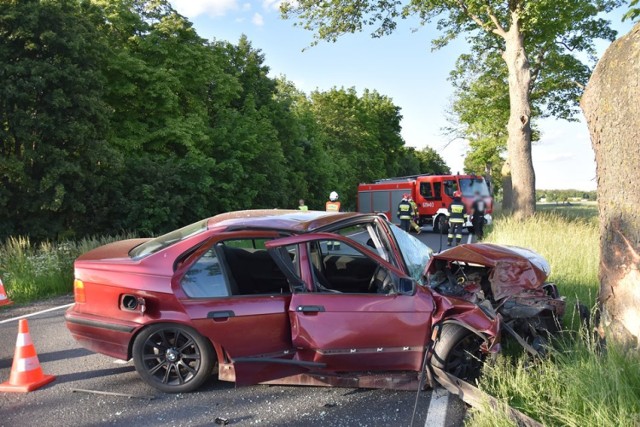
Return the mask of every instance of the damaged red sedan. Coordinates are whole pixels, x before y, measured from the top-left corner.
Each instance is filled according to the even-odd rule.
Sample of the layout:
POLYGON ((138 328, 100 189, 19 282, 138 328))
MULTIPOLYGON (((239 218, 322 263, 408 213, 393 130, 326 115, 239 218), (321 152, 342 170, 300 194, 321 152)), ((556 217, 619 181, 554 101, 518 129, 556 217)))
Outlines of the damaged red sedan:
POLYGON ((416 388, 422 371, 428 375, 433 365, 463 379, 477 378, 485 356, 500 350, 501 316, 465 293, 445 292, 442 287, 430 284, 440 272, 460 286, 453 266, 497 270, 474 259, 433 258, 432 251, 416 239, 375 214, 259 210, 227 213, 209 218, 157 238, 128 240, 109 244, 82 255, 75 261, 75 303, 65 314, 67 327, 79 343, 90 350, 124 360, 132 359, 141 378, 150 385, 165 392, 187 392, 197 389, 214 373, 219 379, 245 385, 265 382, 378 388, 416 388))

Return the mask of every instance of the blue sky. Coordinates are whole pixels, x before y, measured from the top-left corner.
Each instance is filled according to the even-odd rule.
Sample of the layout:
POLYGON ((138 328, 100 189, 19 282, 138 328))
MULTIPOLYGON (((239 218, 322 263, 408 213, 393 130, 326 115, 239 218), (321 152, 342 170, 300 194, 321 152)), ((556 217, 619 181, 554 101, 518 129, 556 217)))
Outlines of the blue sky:
MULTIPOLYGON (((437 150, 454 172, 462 171, 464 158, 467 147, 463 141, 450 142, 450 138, 443 134, 442 128, 447 126, 446 112, 450 105, 453 91, 450 83, 447 79, 457 57, 469 48, 464 39, 458 39, 445 48, 432 52, 430 42, 437 34, 434 28, 420 27, 416 21, 402 21, 393 35, 373 40, 367 32, 342 37, 335 43, 324 42, 303 51, 313 40, 311 32, 295 27, 292 20, 281 20, 278 9, 279 0, 170 0, 176 10, 191 20, 200 36, 205 38, 237 42, 242 34, 246 34, 253 46, 265 54, 265 62, 273 77, 283 75, 306 93, 338 87, 375 90, 389 97, 402 109, 402 135, 407 145, 419 148, 429 146, 437 150)), ((541 138, 533 147, 533 160, 536 173, 536 189, 567 189, 594 190, 596 186, 594 156, 585 122, 570 123, 553 119, 546 119, 540 122, 541 138)), ((620 23, 621 11, 610 19, 620 35, 630 30, 631 22, 620 23)), ((598 44, 598 49, 603 53, 609 43, 598 44)))

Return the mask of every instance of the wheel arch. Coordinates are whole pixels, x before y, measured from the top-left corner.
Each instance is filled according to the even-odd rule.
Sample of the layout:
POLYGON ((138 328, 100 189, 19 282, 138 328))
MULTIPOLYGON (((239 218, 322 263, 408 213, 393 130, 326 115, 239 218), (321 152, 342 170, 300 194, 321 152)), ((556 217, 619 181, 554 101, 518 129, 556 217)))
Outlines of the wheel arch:
POLYGON ((128 360, 131 360, 133 356, 133 345, 137 338, 142 332, 151 327, 160 324, 177 325, 189 328, 195 331, 199 335, 208 341, 216 357, 216 360, 218 360, 218 352, 216 344, 207 336, 202 334, 194 327, 188 322, 182 320, 172 319, 167 320, 167 319, 162 320, 158 319, 148 323, 146 323, 137 328, 131 336, 128 345, 127 354, 128 360))
POLYGON ((437 325, 438 329, 437 335, 434 341, 434 345, 440 338, 442 331, 446 325, 457 325, 463 328, 468 330, 483 339, 487 347, 490 343, 487 335, 467 324, 463 322, 453 319, 445 319, 437 325))

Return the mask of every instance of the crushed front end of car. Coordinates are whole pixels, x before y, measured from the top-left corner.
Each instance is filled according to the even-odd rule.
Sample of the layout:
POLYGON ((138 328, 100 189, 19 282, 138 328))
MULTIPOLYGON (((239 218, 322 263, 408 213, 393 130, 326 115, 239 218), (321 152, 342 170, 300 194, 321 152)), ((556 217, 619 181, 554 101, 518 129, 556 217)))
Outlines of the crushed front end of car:
POLYGON ((486 301, 485 308, 493 311, 503 319, 503 330, 514 336, 531 354, 543 351, 548 335, 560 331, 565 308, 565 298, 560 296, 556 284, 545 282, 550 273, 550 267, 544 258, 531 250, 517 247, 491 244, 463 244, 433 256, 427 268, 425 283, 439 294, 458 298, 481 305, 486 301))

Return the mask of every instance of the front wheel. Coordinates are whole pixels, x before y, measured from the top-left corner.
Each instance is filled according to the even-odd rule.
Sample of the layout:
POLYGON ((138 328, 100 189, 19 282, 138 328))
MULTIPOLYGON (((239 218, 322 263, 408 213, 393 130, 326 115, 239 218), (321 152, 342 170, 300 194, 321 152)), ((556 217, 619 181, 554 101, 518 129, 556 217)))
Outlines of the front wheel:
POLYGON ((433 230, 436 233, 445 234, 448 230, 448 224, 447 217, 444 215, 439 215, 436 219, 434 223, 433 230))
POLYGON ((439 338, 434 348, 434 353, 431 359, 432 366, 439 368, 465 381, 473 382, 480 376, 482 367, 484 363, 485 355, 481 350, 481 346, 484 342, 481 337, 461 326, 453 324, 444 325, 439 338))
POLYGON ((174 324, 155 324, 143 330, 135 339, 132 350, 134 363, 137 372, 146 383, 163 392, 174 393, 190 392, 196 390, 208 379, 215 364, 215 352, 210 342, 193 329, 186 326, 174 324))

